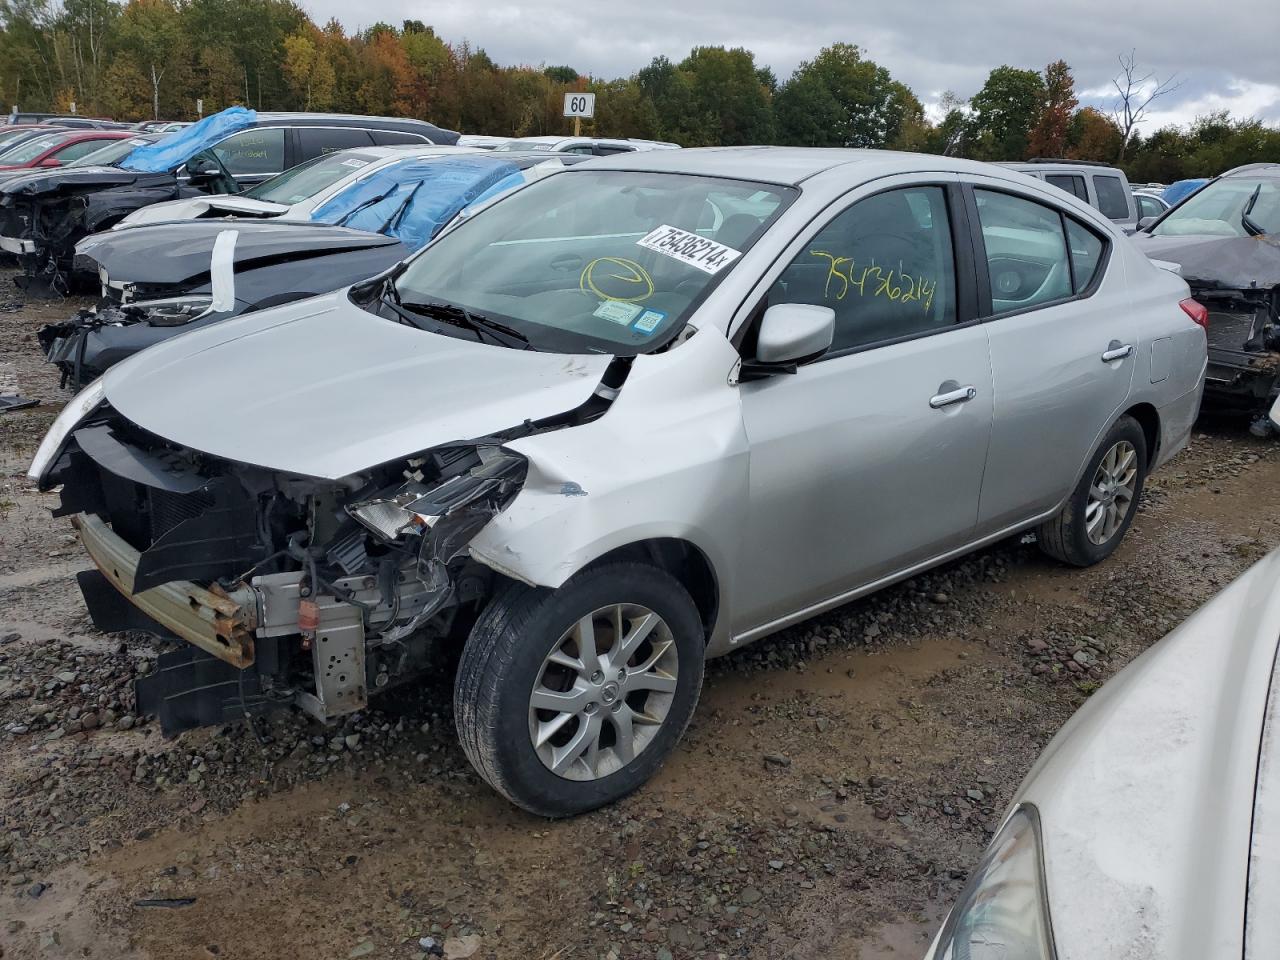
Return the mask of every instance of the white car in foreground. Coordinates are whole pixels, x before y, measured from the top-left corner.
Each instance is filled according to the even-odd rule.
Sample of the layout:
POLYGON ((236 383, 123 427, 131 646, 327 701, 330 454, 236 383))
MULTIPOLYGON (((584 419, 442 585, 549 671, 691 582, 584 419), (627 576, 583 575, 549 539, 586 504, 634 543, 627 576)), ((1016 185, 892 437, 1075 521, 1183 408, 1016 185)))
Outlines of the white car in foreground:
POLYGON ((927 956, 931 960, 1263 960, 1280 952, 1280 674, 1276 658, 1280 634, 1280 552, 1276 550, 1113 679, 1064 726, 1022 784, 1001 827, 927 956))

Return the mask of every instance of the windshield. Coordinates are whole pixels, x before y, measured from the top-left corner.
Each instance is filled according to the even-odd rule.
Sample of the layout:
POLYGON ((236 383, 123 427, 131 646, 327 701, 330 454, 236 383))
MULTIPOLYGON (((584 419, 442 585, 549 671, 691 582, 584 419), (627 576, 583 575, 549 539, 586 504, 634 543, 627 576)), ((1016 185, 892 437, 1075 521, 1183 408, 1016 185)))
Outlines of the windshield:
POLYGON ((376 160, 374 156, 353 151, 343 151, 326 154, 292 168, 246 191, 243 195, 260 201, 291 205, 308 199, 342 179, 358 172, 376 160))
POLYGON ((1206 186, 1168 214, 1151 231, 1152 235, 1163 236, 1205 235, 1241 237, 1253 234, 1248 225, 1253 224, 1265 234, 1280 234, 1280 179, 1234 177, 1218 180, 1206 186))
POLYGON ((496 320, 520 332, 535 348, 568 353, 601 352, 624 356, 647 352, 672 339, 707 293, 727 274, 796 192, 792 188, 694 176, 624 171, 591 171, 578 168, 532 183, 439 236, 395 281, 395 292, 406 309, 416 304, 444 304, 496 320))
POLYGON ((31 133, 29 129, 19 127, 16 129, 0 132, 0 151, 8 149, 8 145, 12 144, 16 141, 30 137, 31 133))
POLYGON ((522 139, 509 141, 494 148, 497 152, 514 152, 531 151, 550 152, 554 150, 556 143, 530 139, 522 139))
POLYGON ((103 147, 67 164, 70 167, 101 166, 113 166, 137 147, 153 142, 151 138, 130 138, 112 142, 107 146, 103 147))
POLYGON ((70 134, 66 132, 60 132, 43 135, 32 139, 18 145, 0 155, 0 164, 18 164, 30 162, 51 148, 66 140, 70 134))

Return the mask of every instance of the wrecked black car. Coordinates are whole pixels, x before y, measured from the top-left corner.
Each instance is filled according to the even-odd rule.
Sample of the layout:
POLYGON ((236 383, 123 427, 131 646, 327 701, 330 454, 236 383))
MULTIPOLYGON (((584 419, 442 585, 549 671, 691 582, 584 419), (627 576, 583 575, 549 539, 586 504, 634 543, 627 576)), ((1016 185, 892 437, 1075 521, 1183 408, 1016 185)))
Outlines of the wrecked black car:
POLYGON ((118 228, 83 239, 77 246, 77 261, 85 271, 99 274, 103 301, 64 322, 45 326, 37 335, 48 360, 61 368, 63 385, 76 389, 121 360, 164 339, 245 313, 320 294, 370 278, 394 265, 422 247, 469 206, 485 202, 567 165, 559 158, 519 154, 410 155, 371 170, 310 211, 310 221, 258 220, 239 218, 201 219, 118 228))
POLYGON ((60 367, 62 385, 76 389, 134 353, 174 336, 239 315, 324 293, 372 277, 407 257, 413 250, 394 237, 320 223, 190 221, 154 227, 136 228, 98 235, 105 240, 91 257, 101 272, 103 297, 98 306, 80 311, 68 321, 46 325, 36 334, 48 361, 60 367), (156 228, 165 231, 163 245, 157 245, 156 228), (122 273, 130 277, 127 282, 114 279, 122 273))
POLYGON ((153 143, 137 147, 114 165, 42 171, 0 183, 0 250, 16 255, 23 270, 19 285, 34 293, 66 294, 76 276, 74 246, 81 238, 112 226, 130 212, 154 203, 212 193, 234 193, 326 150, 349 146, 353 127, 375 143, 454 143, 457 135, 421 121, 308 114, 262 114, 234 106, 153 143))
POLYGON ((1276 164, 1251 164, 1230 171, 1212 181, 1133 237, 1139 248, 1153 260, 1174 263, 1196 299, 1207 309, 1208 364, 1205 387, 1205 404, 1250 416, 1252 432, 1263 437, 1276 432, 1267 414, 1280 392, 1280 163, 1276 164))

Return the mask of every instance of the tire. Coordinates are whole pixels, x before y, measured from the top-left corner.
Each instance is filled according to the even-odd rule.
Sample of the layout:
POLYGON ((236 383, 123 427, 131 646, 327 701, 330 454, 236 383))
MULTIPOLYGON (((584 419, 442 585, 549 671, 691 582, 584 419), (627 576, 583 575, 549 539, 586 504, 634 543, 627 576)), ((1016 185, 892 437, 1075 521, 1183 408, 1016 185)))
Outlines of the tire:
POLYGON ((513 581, 499 591, 480 615, 462 651, 454 689, 455 723, 464 752, 480 776, 507 799, 532 813, 553 818, 582 813, 618 800, 647 782, 678 743, 694 711, 701 688, 705 657, 705 634, 696 608, 686 589, 665 571, 637 562, 610 562, 582 571, 557 590, 535 589, 513 581), (590 670, 589 642, 581 642, 583 623, 590 623, 600 669, 590 670), (568 761, 578 744, 592 742, 594 729, 598 731, 597 748, 568 761), (565 710, 537 709, 537 704, 564 698, 565 710), (627 644, 640 637, 633 653, 613 645, 620 634, 627 644))
MULTIPOLYGON (((1062 562, 1079 567, 1086 567, 1104 560, 1118 547, 1133 520, 1146 478, 1148 455, 1145 434, 1136 420, 1126 415, 1115 422, 1094 451, 1077 486, 1059 513, 1038 528, 1037 537, 1040 548, 1048 555, 1062 562), (1105 482, 1110 473, 1102 468, 1105 461, 1110 465, 1127 461, 1129 452, 1133 455, 1132 478, 1123 485, 1105 482), (1112 495, 1112 500, 1091 495, 1095 480, 1101 481, 1099 489, 1112 495), (1114 513, 1107 509, 1114 502, 1119 507, 1124 497, 1124 490, 1132 491, 1122 509, 1114 513), (1094 526, 1099 504, 1103 515, 1100 527, 1094 526), (1120 451, 1116 459, 1107 461, 1114 451, 1120 451)), ((1112 479, 1124 479, 1125 473, 1112 479)))

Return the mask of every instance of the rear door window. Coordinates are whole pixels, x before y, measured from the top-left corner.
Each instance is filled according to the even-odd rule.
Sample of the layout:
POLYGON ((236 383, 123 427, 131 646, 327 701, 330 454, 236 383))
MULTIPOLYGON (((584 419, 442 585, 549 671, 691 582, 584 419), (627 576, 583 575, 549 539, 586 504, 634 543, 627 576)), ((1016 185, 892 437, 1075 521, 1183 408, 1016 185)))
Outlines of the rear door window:
POLYGON ((368 131, 357 128, 298 127, 297 130, 300 148, 300 160, 305 161, 344 149, 369 147, 373 142, 368 131))
POLYGON ((1071 297, 1074 291, 1062 218, 1057 209, 1025 198, 991 190, 975 189, 974 194, 977 205, 990 282, 993 314, 1019 310, 1071 297))
POLYGON ((219 142, 211 149, 231 175, 257 175, 278 173, 284 169, 284 154, 285 132, 283 128, 254 128, 239 132, 219 142))
POLYGON ((1129 218, 1130 214, 1128 199, 1124 185, 1118 176, 1093 175, 1093 182, 1098 201, 1097 206, 1103 215, 1113 220, 1124 220, 1129 218))
POLYGON ((1074 293, 1079 294, 1085 291, 1093 281, 1102 262, 1105 243, 1101 237, 1074 219, 1066 217, 1067 235, 1070 251, 1074 293))
POLYGON ((1056 174, 1046 174, 1045 178, 1046 182, 1075 196, 1088 204, 1089 199, 1084 177, 1080 175, 1056 174))

